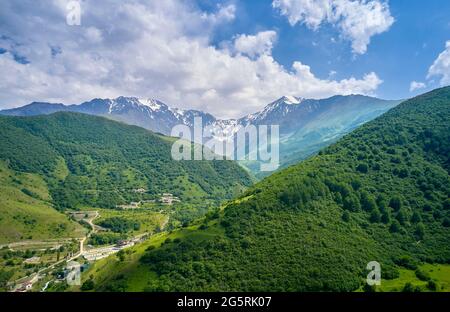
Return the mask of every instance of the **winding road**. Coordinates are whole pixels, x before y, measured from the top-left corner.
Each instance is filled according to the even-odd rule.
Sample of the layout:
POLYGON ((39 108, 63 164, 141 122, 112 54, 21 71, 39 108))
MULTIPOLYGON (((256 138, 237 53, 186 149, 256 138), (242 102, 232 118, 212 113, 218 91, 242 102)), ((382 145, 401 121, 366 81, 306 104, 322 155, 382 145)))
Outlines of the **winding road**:
MULTIPOLYGON (((26 280, 33 279, 46 271, 50 270, 62 263, 72 261, 83 255, 84 249, 84 244, 91 235, 97 231, 96 225, 92 222, 101 215, 97 211, 88 211, 84 213, 89 215, 94 214, 93 216, 87 219, 81 219, 88 223, 91 229, 84 237, 80 239, 79 251, 74 255, 67 259, 63 259, 56 262, 46 267, 41 269, 34 273, 28 276, 21 278, 15 282, 16 288, 20 287, 21 284, 20 280, 26 280)), ((11 243, 16 245, 20 243, 18 243, 11 243)), ((22 242, 25 243, 32 243, 30 242, 22 242)))

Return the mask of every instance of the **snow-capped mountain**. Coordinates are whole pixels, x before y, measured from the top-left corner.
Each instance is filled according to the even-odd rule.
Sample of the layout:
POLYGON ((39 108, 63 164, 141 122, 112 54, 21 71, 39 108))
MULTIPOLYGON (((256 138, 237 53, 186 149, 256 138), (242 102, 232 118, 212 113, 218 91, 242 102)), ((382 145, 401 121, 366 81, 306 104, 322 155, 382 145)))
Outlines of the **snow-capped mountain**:
MULTIPOLYGON (((210 133, 209 138, 215 138, 222 141, 232 137, 240 129, 249 125, 279 125, 280 137, 280 160, 282 164, 286 165, 305 158, 314 153, 324 146, 328 145, 360 125, 375 118, 401 102, 399 101, 389 101, 361 95, 335 96, 325 99, 306 99, 288 95, 282 97, 266 106, 261 111, 236 119, 221 120, 216 118, 212 115, 198 110, 184 110, 170 107, 161 101, 154 99, 139 99, 135 97, 120 97, 113 99, 96 99, 76 105, 67 105, 36 102, 17 108, 0 111, 4 115, 29 116, 43 114, 49 114, 60 111, 70 111, 103 116, 109 118, 145 128, 169 136, 173 127, 181 124, 190 127, 194 127, 194 117, 201 117, 204 129, 210 133)), ((249 167, 254 168, 250 162, 249 167)), ((252 171, 257 172, 257 168, 252 171)))
POLYGON ((281 120, 286 118, 290 113, 296 109, 298 105, 302 103, 304 99, 302 98, 291 96, 284 96, 279 99, 267 105, 263 110, 256 113, 251 114, 240 119, 239 123, 244 125, 253 124, 279 124, 276 122, 281 120))
POLYGON ((153 131, 161 133, 166 135, 170 135, 171 130, 175 125, 184 124, 192 127, 193 123, 194 117, 201 117, 205 123, 210 123, 216 120, 212 115, 196 110, 183 110, 175 108, 171 108, 161 101, 154 99, 139 99, 135 97, 127 97, 121 96, 114 99, 102 99, 98 98, 76 105, 68 105, 36 102, 17 108, 0 111, 1 115, 30 116, 44 114, 49 114, 60 111, 69 111, 89 114, 102 116, 134 125, 140 126, 153 131))

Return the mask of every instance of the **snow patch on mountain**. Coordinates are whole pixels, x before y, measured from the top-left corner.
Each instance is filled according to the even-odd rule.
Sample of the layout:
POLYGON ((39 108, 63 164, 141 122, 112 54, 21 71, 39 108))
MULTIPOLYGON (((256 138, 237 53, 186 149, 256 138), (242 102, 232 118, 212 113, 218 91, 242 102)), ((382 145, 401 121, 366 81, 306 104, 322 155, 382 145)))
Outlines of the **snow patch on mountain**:
POLYGON ((296 96, 287 95, 285 96, 283 96, 282 99, 285 104, 291 105, 300 104, 302 102, 302 98, 294 97, 296 96))
POLYGON ((150 99, 140 99, 139 102, 144 105, 150 108, 151 110, 156 111, 160 110, 166 104, 164 104, 157 100, 149 98, 150 99))

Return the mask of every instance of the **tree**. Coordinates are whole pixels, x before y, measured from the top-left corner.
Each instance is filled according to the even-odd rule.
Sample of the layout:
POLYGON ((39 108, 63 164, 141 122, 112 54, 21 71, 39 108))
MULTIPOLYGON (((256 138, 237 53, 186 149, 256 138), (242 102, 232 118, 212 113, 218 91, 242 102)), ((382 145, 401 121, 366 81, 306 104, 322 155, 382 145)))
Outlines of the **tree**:
POLYGON ((450 210, 450 198, 449 198, 445 200, 443 204, 443 209, 446 210, 450 210))
POLYGON ((368 171, 368 165, 364 163, 360 163, 357 167, 356 170, 362 173, 367 173, 368 171))
POLYGON ((366 283, 365 283, 363 287, 364 292, 376 292, 376 286, 374 285, 370 285, 366 283))
POLYGON ((411 218, 411 222, 414 223, 418 223, 422 221, 422 219, 420 213, 419 213, 416 211, 415 211, 412 216, 411 218))
POLYGON ((421 223, 419 223, 416 228, 414 233, 416 237, 418 240, 422 240, 424 238, 425 232, 425 226, 421 223))
POLYGON ((351 184, 352 188, 356 191, 360 189, 362 185, 362 184, 359 180, 355 179, 354 178, 351 182, 351 184))
POLYGON ((416 269, 415 274, 418 279, 422 281, 429 281, 431 279, 428 273, 423 271, 419 269, 416 269))
POLYGON ((125 253, 123 249, 121 249, 116 255, 119 259, 120 262, 123 262, 125 259, 125 253))
POLYGON ((386 201, 385 200, 379 201, 377 199, 377 205, 381 212, 383 213, 388 211, 388 205, 386 201))
POLYGON ((351 194, 345 198, 344 201, 344 208, 353 212, 356 212, 361 210, 361 207, 359 199, 353 194, 351 194))
POLYGON ((343 215, 342 216, 342 220, 346 222, 348 222, 350 219, 350 213, 348 211, 344 211, 343 215))
POLYGON ((405 284, 402 291, 405 292, 414 292, 414 285, 413 287, 412 283, 409 282, 405 283, 405 284))
POLYGON ((13 275, 13 270, 5 271, 7 270, 0 269, 0 291, 5 291, 7 290, 6 287, 9 280, 13 275))
POLYGON ((450 227, 450 220, 447 216, 443 221, 442 224, 444 227, 450 227))
POLYGON ((376 209, 372 210, 370 217, 370 222, 375 223, 376 223, 380 222, 381 218, 381 215, 379 211, 377 210, 379 209, 376 209))
POLYGON ((82 291, 86 291, 93 290, 95 286, 93 279, 92 280, 91 278, 87 280, 82 284, 81 289, 82 291))
POLYGON ((393 221, 390 226, 390 232, 394 233, 398 233, 399 232, 401 228, 400 224, 397 220, 393 220, 393 221))
POLYGON ((435 281, 431 280, 429 280, 426 286, 428 289, 432 291, 436 291, 437 289, 437 285, 435 281))
POLYGON ((375 200, 371 195, 366 192, 362 192, 361 195, 361 205, 363 209, 364 210, 370 212, 378 208, 375 200))
POLYGON ((391 198, 389 204, 389 206, 395 210, 396 211, 400 210, 402 206, 402 202, 400 198, 398 196, 394 196, 396 197, 391 198))
POLYGON ((391 221, 391 217, 389 212, 387 211, 385 211, 382 213, 381 220, 384 224, 389 224, 391 221))
POLYGON ((404 287, 402 291, 405 292, 421 292, 421 288, 418 286, 414 286, 412 283, 408 282, 404 285, 404 287))
POLYGON ((401 225, 405 225, 406 219, 407 219, 406 216, 405 212, 403 210, 399 210, 396 216, 396 218, 399 222, 401 225))

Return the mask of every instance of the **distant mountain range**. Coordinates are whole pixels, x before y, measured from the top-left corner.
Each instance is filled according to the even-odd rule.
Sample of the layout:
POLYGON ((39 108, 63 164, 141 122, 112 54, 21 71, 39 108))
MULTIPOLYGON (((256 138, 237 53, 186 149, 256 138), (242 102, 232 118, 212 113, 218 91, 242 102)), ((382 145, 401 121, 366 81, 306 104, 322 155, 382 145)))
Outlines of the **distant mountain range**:
MULTIPOLYGON (((445 275, 438 265, 450 262, 450 86, 417 97, 404 102, 380 117, 362 126, 309 159, 273 174, 255 185, 215 214, 205 218, 196 228, 184 229, 148 241, 146 246, 138 249, 126 266, 116 260, 90 271, 97 291, 232 291, 257 291, 298 292, 324 291, 349 292, 358 290, 375 291, 409 291, 414 283, 414 291, 444 290, 445 282, 439 282, 438 287, 433 287, 434 279, 441 279, 445 275), (368 285, 366 277, 375 260, 381 267, 381 283, 377 287, 368 285), (431 277, 425 271, 427 267, 437 273, 430 284, 431 277)), ((334 118, 328 106, 340 99, 350 107, 359 97, 337 98, 309 103, 318 105, 326 112, 318 115, 322 117, 334 118)), ((345 120, 345 116, 336 116, 337 120, 345 120)))
POLYGON ((165 104, 157 100, 151 99, 143 100, 133 97, 124 97, 122 96, 115 99, 96 99, 76 105, 66 105, 59 103, 36 102, 17 108, 0 111, 1 115, 24 116, 32 116, 46 114, 50 114, 63 111, 70 112, 76 112, 107 117, 115 120, 124 122, 128 124, 135 125, 157 132, 167 135, 170 135, 172 127, 178 124, 185 124, 190 125, 195 117, 200 116, 206 121, 212 121, 216 120, 212 115, 194 110, 185 110, 170 108, 165 104))
MULTIPOLYGON (((360 125, 377 117, 401 102, 381 99, 359 95, 348 96, 334 96, 330 98, 318 100, 301 98, 292 96, 284 96, 268 105, 261 111, 236 119, 225 120, 216 118, 211 114, 196 110, 184 110, 170 107, 161 101, 154 99, 141 100, 135 97, 119 97, 115 99, 96 99, 76 105, 66 105, 59 103, 36 102, 17 108, 1 110, 0 115, 29 116, 48 114, 63 111, 76 112, 107 117, 115 120, 142 127, 166 135, 170 135, 172 127, 181 124, 193 127, 194 117, 202 117, 203 125, 217 128, 229 135, 236 133, 239 129, 248 125, 280 125, 280 159, 282 167, 299 161, 315 153, 321 148, 330 144, 360 125)), ((252 161, 246 161, 242 163, 258 176, 264 176, 259 170, 258 162, 252 161)))

